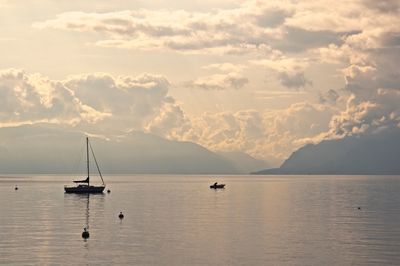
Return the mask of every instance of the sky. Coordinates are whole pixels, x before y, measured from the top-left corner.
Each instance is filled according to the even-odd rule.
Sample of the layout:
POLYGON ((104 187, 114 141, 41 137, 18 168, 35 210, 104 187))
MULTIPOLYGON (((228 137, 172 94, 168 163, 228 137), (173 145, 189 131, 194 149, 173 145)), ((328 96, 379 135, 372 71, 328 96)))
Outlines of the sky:
POLYGON ((294 151, 308 143, 317 143, 325 139, 335 139, 368 134, 400 127, 400 0, 347 0, 331 1, 280 1, 213 0, 193 1, 173 0, 169 1, 151 0, 144 1, 62 0, 0 0, 0 128, 46 123, 108 138, 138 131, 173 140, 194 142, 214 151, 241 151, 274 164, 280 163, 294 151))

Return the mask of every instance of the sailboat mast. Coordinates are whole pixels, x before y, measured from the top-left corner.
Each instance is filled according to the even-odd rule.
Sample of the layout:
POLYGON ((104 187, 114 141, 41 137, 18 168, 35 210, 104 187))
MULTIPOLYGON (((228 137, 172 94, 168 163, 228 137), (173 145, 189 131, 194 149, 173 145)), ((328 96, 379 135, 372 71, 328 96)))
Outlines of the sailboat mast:
POLYGON ((86 141, 87 155, 87 171, 88 183, 88 187, 90 182, 89 173, 89 142, 88 137, 86 137, 86 141))

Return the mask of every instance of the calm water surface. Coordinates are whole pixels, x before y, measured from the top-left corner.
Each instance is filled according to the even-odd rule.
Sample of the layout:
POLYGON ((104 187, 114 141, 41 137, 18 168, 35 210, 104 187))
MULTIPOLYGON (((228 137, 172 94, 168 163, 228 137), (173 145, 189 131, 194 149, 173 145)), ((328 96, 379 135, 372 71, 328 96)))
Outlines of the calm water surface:
POLYGON ((116 265, 120 264, 133 265, 400 265, 400 177, 386 176, 300 176, 296 177, 262 176, 224 176, 217 179, 210 176, 106 176, 107 188, 112 189, 110 194, 84 196, 64 194, 62 187, 73 179, 67 176, 2 176, 0 180, 0 265, 116 265), (215 191, 207 187, 216 180, 227 184, 226 189, 215 191), (86 241, 81 238, 82 228, 89 225, 90 238, 86 241), (124 211, 125 219, 118 220, 119 211, 124 211), (19 190, 13 190, 17 183, 19 190))

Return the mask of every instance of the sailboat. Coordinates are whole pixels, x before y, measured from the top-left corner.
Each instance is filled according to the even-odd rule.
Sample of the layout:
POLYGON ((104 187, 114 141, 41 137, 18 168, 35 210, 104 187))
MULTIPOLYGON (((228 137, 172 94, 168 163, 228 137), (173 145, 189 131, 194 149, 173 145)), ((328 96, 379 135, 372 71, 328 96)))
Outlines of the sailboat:
POLYGON ((105 184, 101 173, 95 156, 92 148, 89 142, 89 140, 87 136, 86 139, 86 146, 87 168, 87 175, 86 179, 73 181, 73 182, 79 184, 76 186, 65 186, 64 188, 66 193, 88 194, 93 193, 102 193, 105 188, 105 184), (92 154, 99 174, 102 181, 102 185, 90 185, 90 169, 89 164, 90 166, 89 159, 89 147, 90 149, 92 154))

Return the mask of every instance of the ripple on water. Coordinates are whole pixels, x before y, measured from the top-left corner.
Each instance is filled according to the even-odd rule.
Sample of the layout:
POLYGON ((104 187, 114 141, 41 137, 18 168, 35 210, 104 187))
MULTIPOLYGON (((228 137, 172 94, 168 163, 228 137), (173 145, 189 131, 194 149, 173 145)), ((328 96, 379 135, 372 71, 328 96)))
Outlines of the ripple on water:
POLYGON ((63 194, 63 183, 55 180, 60 177, 46 177, 23 177, 18 179, 20 190, 14 192, 15 177, 0 177, 0 264, 15 265, 54 265, 67 263, 73 265, 109 265, 116 264, 139 265, 341 265, 395 265, 400 259, 400 178, 396 177, 273 177, 269 178, 249 176, 233 177, 226 176, 220 180, 228 185, 225 190, 215 191, 207 188, 215 179, 207 176, 130 176, 110 178, 109 185, 113 192, 109 194, 85 196, 63 194), (81 237, 82 229, 89 225, 90 237, 86 242, 81 237), (120 210, 126 215, 122 221, 118 217, 120 210))

